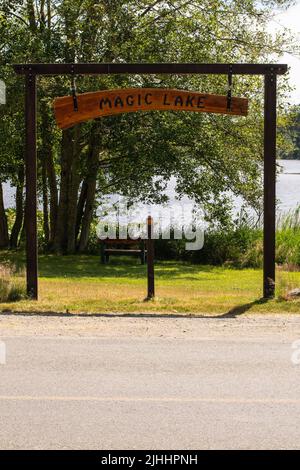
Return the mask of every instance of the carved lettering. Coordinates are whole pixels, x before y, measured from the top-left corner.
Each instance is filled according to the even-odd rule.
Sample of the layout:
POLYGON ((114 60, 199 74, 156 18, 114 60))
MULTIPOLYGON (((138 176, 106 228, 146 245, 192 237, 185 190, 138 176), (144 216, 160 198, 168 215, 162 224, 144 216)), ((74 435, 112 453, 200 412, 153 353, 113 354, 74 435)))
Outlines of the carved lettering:
POLYGON ((103 105, 104 106, 108 105, 111 109, 112 108, 112 104, 110 99, 106 98, 102 98, 100 101, 100 109, 103 109, 103 105))
POLYGON ((57 98, 54 103, 54 107, 55 115, 58 125, 62 129, 66 129, 76 124, 97 118, 129 112, 156 110, 166 111, 168 110, 196 112, 204 112, 235 115, 240 116, 246 116, 248 112, 248 100, 244 98, 240 98, 232 97, 231 105, 231 109, 228 111, 227 100, 227 96, 200 93, 191 91, 153 88, 128 88, 130 89, 106 90, 96 92, 86 93, 77 95, 78 107, 78 111, 74 111, 74 104, 72 96, 57 98))

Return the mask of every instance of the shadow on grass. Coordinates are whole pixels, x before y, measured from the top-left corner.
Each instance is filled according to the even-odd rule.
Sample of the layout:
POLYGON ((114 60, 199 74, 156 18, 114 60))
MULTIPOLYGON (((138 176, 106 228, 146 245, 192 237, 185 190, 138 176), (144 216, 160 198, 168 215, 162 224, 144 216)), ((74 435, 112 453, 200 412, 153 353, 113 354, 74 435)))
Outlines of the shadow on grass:
MULTIPOLYGON (((100 264, 99 257, 93 256, 85 256, 79 257, 75 256, 53 257, 40 256, 39 273, 40 277, 51 278, 61 277, 78 278, 127 278, 131 279, 146 278, 147 270, 147 266, 140 264, 138 260, 126 259, 113 259, 106 265, 100 264)), ((157 262, 155 265, 155 275, 162 279, 172 279, 179 278, 183 280, 197 281, 199 272, 206 273, 213 273, 214 276, 218 276, 219 272, 212 266, 192 265, 182 262, 157 262)), ((210 276, 210 280, 214 279, 210 276)), ((206 280, 201 278, 202 281, 206 280)))
MULTIPOLYGON (((126 278, 131 279, 146 278, 147 270, 147 265, 141 265, 138 259, 134 259, 130 257, 112 257, 108 264, 104 265, 100 263, 100 256, 92 255, 69 255, 67 256, 47 255, 39 254, 39 277, 49 278, 108 278, 126 278)), ((199 277, 199 273, 205 273, 210 274, 209 278, 201 277, 202 282, 208 280, 212 281, 217 279, 222 273, 222 269, 218 270, 216 266, 192 264, 181 261, 155 261, 155 274, 157 278, 170 280, 175 279, 179 279, 187 281, 200 281, 199 277)), ((0 252, 0 262, 9 260, 20 268, 25 267, 26 263, 24 253, 13 251, 0 252)))
POLYGON ((21 315, 30 317, 31 316, 59 317, 88 318, 94 317, 105 318, 156 318, 187 319, 185 318, 194 319, 215 319, 236 318, 248 312, 254 306, 266 303, 270 300, 261 298, 252 302, 234 307, 229 311, 222 314, 210 315, 187 313, 180 314, 166 313, 165 314, 159 313, 80 313, 58 312, 54 312, 50 311, 46 312, 36 311, 27 312, 19 311, 12 311, 6 310, 0 313, 0 315, 6 316, 16 316, 21 315))
POLYGON ((226 313, 219 316, 217 317, 220 318, 235 318, 246 313, 251 310, 253 306, 265 304, 269 302, 269 299, 264 298, 260 298, 246 304, 241 305, 234 307, 229 311, 226 313))

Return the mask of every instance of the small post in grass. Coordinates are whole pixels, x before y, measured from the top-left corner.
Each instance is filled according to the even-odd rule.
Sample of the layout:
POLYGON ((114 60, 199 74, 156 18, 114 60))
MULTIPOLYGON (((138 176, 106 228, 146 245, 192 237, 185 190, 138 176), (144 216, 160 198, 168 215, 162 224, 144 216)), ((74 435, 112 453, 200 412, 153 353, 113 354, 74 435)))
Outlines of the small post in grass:
POLYGON ((148 216, 147 221, 147 236, 148 234, 147 243, 147 279, 148 289, 147 300, 151 300, 155 297, 155 293, 154 272, 154 250, 153 227, 153 220, 151 216, 148 216))

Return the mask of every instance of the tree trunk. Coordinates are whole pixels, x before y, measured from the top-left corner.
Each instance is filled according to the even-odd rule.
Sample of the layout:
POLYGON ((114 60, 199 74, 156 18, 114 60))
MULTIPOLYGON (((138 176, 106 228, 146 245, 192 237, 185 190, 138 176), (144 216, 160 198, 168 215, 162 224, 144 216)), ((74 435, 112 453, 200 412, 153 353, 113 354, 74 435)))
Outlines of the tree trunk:
POLYGON ((9 243, 8 227, 6 214, 5 211, 3 198, 3 194, 2 181, 0 184, 0 248, 7 248, 9 243))
POLYGON ((44 234, 47 247, 51 249, 54 240, 56 225, 58 201, 57 184, 54 163, 52 138, 53 129, 51 123, 49 106, 47 101, 41 99, 40 112, 42 123, 41 130, 42 148, 40 152, 41 154, 42 177, 43 201, 44 225, 44 234), (49 189, 48 187, 47 180, 49 184, 49 189))
POLYGON ((77 208, 77 214, 76 223, 75 236, 77 241, 79 236, 83 215, 84 213, 85 202, 86 204, 87 190, 88 186, 86 180, 87 179, 85 179, 82 184, 79 198, 77 208))
POLYGON ((55 252, 62 253, 66 251, 67 245, 67 230, 68 208, 68 197, 70 160, 72 160, 73 142, 73 129, 69 129, 64 131, 63 130, 61 146, 61 168, 60 191, 59 203, 58 207, 56 227, 53 247, 55 252))
POLYGON ((88 242, 90 230, 90 226, 92 221, 94 206, 96 190, 96 181, 97 177, 96 173, 87 180, 87 194, 83 217, 78 249, 79 252, 83 252, 86 249, 88 242))
POLYGON ((49 221, 48 200, 48 193, 47 180, 46 165, 45 158, 42 158, 42 186, 43 208, 43 225, 44 235, 45 245, 48 246, 49 242, 49 221))
POLYGON ((49 248, 51 248, 54 242, 55 235, 56 231, 57 220, 58 210, 58 192, 57 187, 56 174, 53 159, 53 155, 51 152, 51 156, 47 160, 47 173, 49 188, 50 198, 49 196, 50 208, 50 225, 49 244, 49 248))
POLYGON ((67 230, 67 253, 70 254, 75 253, 76 247, 76 230, 77 210, 78 190, 79 192, 80 180, 79 164, 80 160, 79 139, 80 130, 78 126, 74 128, 73 151, 73 156, 71 165, 69 169, 70 173, 68 197, 68 207, 67 230))
POLYGON ((79 135, 79 127, 63 131, 61 155, 61 170, 60 193, 55 235, 54 240, 54 251, 60 253, 75 253, 75 240, 78 194, 80 182, 79 167, 80 158, 79 135))
POLYGON ((23 223, 24 215, 24 199, 23 195, 24 181, 24 167, 23 165, 19 167, 18 174, 18 181, 16 191, 16 212, 14 224, 11 231, 10 240, 10 248, 15 249, 19 246, 19 238, 23 223))
POLYGON ((79 252, 83 252, 86 249, 88 242, 90 230, 90 226, 92 221, 94 207, 96 190, 97 179, 97 175, 99 167, 99 159, 100 127, 98 123, 93 126, 91 133, 89 154, 88 157, 88 169, 87 176, 85 181, 86 189, 86 197, 83 215, 82 219, 82 223, 78 249, 79 252))

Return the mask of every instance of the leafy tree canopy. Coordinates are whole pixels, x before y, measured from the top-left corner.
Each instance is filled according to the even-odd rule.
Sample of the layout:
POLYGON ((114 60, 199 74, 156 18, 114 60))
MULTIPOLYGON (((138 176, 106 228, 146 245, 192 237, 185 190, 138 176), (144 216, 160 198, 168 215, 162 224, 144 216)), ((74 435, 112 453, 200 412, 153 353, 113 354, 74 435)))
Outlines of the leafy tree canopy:
MULTIPOLYGON (((294 51, 293 38, 284 30, 271 37, 267 25, 275 11, 287 8, 293 3, 289 0, 265 1, 245 0, 31 0, 0 0, 0 77, 6 81, 8 90, 8 105, 0 110, 1 116, 0 128, 1 136, 0 158, 2 178, 9 177, 14 180, 17 166, 22 164, 23 102, 23 81, 12 72, 11 64, 25 62, 223 62, 273 62, 285 51, 294 51)), ((92 175, 97 175, 96 191, 101 195, 113 190, 139 198, 159 200, 160 192, 172 175, 177 177, 179 193, 187 194, 206 206, 208 213, 221 219, 226 213, 224 192, 229 190, 241 195, 254 207, 259 208, 261 195, 262 155, 262 125, 263 85, 260 77, 234 77, 234 95, 248 97, 250 101, 249 118, 241 118, 201 114, 151 112, 109 117, 79 126, 78 130, 65 131, 74 143, 71 153, 66 156, 67 140, 57 128, 53 120, 51 104, 54 97, 69 94, 70 77, 39 78, 39 103, 41 116, 48 116, 47 134, 43 118, 39 119, 39 158, 41 179, 43 174, 43 158, 46 146, 51 155, 58 185, 71 185, 68 200, 74 199, 75 214, 80 212, 80 189, 84 183, 91 185, 92 175), (77 177, 67 183, 60 174, 63 165, 68 165, 64 170, 77 177), (92 149, 97 155, 91 169, 90 158, 92 149)), ((175 75, 139 76, 109 76, 77 77, 78 92, 120 87, 158 86, 225 94, 227 90, 227 76, 179 76, 175 75)), ((281 109, 288 86, 284 78, 279 79, 279 100, 281 109)), ((44 182, 44 195, 52 191, 48 175, 44 182)))

